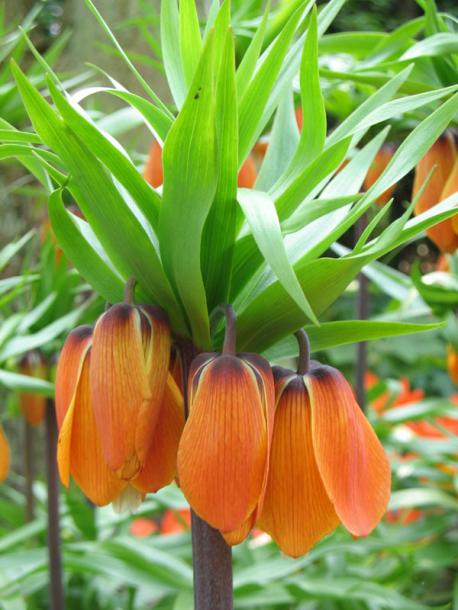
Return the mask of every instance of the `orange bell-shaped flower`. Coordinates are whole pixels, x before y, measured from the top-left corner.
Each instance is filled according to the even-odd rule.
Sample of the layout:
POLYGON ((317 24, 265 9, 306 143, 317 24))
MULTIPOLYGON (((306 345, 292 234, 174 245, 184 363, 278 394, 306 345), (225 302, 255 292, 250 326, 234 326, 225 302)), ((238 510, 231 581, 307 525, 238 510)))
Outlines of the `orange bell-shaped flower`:
POLYGON ((256 166, 254 161, 252 155, 249 155, 242 165, 239 172, 238 177, 238 186, 241 188, 253 188, 256 181, 257 175, 256 166))
MULTIPOLYGON (((46 398, 41 395, 28 392, 21 392, 19 396, 19 401, 22 414, 30 425, 37 426, 43 421, 46 409, 46 398)), ((46 379, 47 369, 43 355, 39 351, 36 350, 25 353, 19 362, 18 368, 20 373, 32 377, 42 379, 46 379)))
MULTIPOLYGON (((382 146, 376 155, 372 164, 371 165, 364 181, 364 189, 367 190, 374 184, 386 168, 394 155, 396 149, 395 145, 391 143, 387 143, 382 146)), ((378 197, 376 201, 377 205, 383 205, 389 201, 398 185, 394 184, 378 197)))
MULTIPOLYGON (((415 213, 419 214, 429 209, 454 192, 448 192, 449 188, 453 187, 453 182, 450 187, 446 184, 453 171, 457 155, 453 135, 448 130, 438 139, 419 162, 416 167, 412 198, 416 195, 431 170, 436 167, 428 183, 418 200, 415 209, 415 213)), ((426 233, 442 252, 454 253, 458 246, 458 237, 453 228, 453 220, 449 218, 428 229, 426 233)))
POLYGON ((449 344, 447 355, 447 367, 450 378, 457 386, 458 384, 458 352, 456 352, 453 346, 449 344))
POLYGON ((58 462, 61 479, 68 486, 70 474, 92 502, 101 505, 112 502, 118 510, 135 508, 147 492, 153 492, 170 483, 175 478, 178 444, 184 424, 183 398, 179 389, 168 369, 168 362, 170 341, 167 323, 160 311, 150 306, 139 308, 126 304, 112 307, 115 311, 113 317, 102 321, 101 338, 97 347, 97 324, 94 333, 89 325, 77 328, 67 338, 59 359, 56 380, 56 410, 59 429, 58 462), (110 331, 110 323, 116 330, 110 331))
POLYGON ((287 369, 274 368, 276 391, 276 406, 269 474, 263 508, 258 525, 270 534, 286 554, 295 557, 305 554, 318 540, 335 529, 340 522, 355 536, 365 536, 378 524, 386 509, 390 493, 390 467, 382 446, 355 400, 351 387, 338 370, 315 363, 311 367, 301 366, 297 374, 287 369))
POLYGON ((189 414, 179 446, 177 467, 180 486, 190 505, 201 518, 224 533, 232 532, 243 526, 257 508, 263 492, 268 464, 269 434, 268 415, 273 396, 273 381, 269 365, 262 357, 251 354, 235 354, 235 338, 233 324, 232 311, 229 307, 226 312, 228 319, 223 354, 202 354, 193 361, 189 376, 189 414))
POLYGON ((110 307, 98 320, 94 329, 92 344, 90 383, 96 423, 99 432, 106 461, 111 469, 117 472, 121 478, 127 480, 134 479, 144 467, 147 453, 160 411, 166 386, 171 348, 170 330, 165 314, 158 308, 149 305, 139 306, 123 303, 110 307))
POLYGON ((10 450, 8 442, 2 426, 0 425, 0 483, 4 481, 7 478, 10 466, 10 450))

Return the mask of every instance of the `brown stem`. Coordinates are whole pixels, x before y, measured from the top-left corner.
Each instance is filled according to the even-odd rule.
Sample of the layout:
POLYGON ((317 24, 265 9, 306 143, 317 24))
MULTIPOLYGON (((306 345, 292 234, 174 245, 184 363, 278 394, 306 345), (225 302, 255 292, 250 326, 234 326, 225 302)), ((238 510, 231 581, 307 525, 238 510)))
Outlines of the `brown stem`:
MULTIPOLYGON (((191 512, 194 594, 194 610, 233 610, 232 558, 232 551, 219 531, 213 528, 192 511, 191 512)), ((190 349, 188 344, 184 350, 181 345, 180 350, 182 369, 184 405, 186 418, 189 411, 188 398, 188 375, 191 362, 195 354, 195 349, 190 349)))
POLYGON ((222 353, 226 355, 234 355, 236 352, 236 315, 232 306, 228 304, 221 304, 213 311, 212 318, 214 320, 217 314, 223 314, 226 320, 225 333, 222 353))
POLYGON ((25 518, 27 523, 33 520, 35 511, 33 487, 34 479, 34 446, 35 432, 32 426, 31 426, 24 417, 24 465, 25 487, 26 505, 25 518))
MULTIPOLYGON (((366 407, 365 374, 367 367, 367 345, 364 341, 356 344, 355 386, 357 401, 361 409, 364 411, 366 407)), ((368 278, 361 272, 358 276, 358 287, 356 309, 356 315, 358 320, 366 320, 368 317, 369 299, 368 288, 368 278)), ((365 214, 358 219, 356 227, 356 239, 358 239, 363 232, 367 224, 367 219, 365 214)))
POLYGON ((124 291, 124 303, 131 305, 134 304, 134 297, 135 287, 137 283, 137 280, 133 277, 132 277, 127 280, 124 291))
POLYGON ((49 586, 50 610, 64 610, 64 597, 62 581, 61 553, 60 544, 59 501, 59 486, 56 457, 57 443, 57 430, 54 405, 53 400, 49 398, 46 411, 46 450, 47 481, 48 527, 49 576, 50 578, 49 586))
POLYGON ((295 334, 299 347, 299 351, 297 373, 299 375, 307 375, 310 365, 310 343, 307 334, 304 329, 299 329, 295 334))

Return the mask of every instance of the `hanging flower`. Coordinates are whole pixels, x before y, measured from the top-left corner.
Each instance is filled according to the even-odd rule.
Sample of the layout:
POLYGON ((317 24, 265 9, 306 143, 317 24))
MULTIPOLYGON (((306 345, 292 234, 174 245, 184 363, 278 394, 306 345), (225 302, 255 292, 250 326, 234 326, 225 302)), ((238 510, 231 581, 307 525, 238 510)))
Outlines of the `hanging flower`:
POLYGON ((183 425, 183 407, 181 394, 172 376, 168 371, 170 344, 170 338, 167 321, 159 310, 150 306, 136 306, 126 303, 112 307, 99 318, 94 329, 86 325, 74 330, 67 339, 59 359, 56 382, 56 406, 59 429, 58 463, 62 482, 68 486, 70 474, 94 504, 102 505, 113 501, 119 510, 131 508, 138 504, 147 492, 155 491, 171 482, 175 475, 176 452, 183 425))
POLYGON ((194 511, 212 526, 225 533, 241 528, 256 510, 264 489, 268 465, 269 441, 269 417, 273 404, 273 382, 269 364, 261 357, 254 354, 235 354, 235 332, 232 308, 226 308, 227 320, 226 335, 222 354, 202 354, 193 361, 189 376, 189 414, 179 446, 177 466, 179 482, 183 492, 194 511))
MULTIPOLYGON (((391 143, 386 143, 378 151, 371 165, 364 181, 364 189, 367 190, 373 185, 384 171, 393 157, 396 150, 395 145, 391 143)), ((377 205, 384 205, 389 201, 396 189, 397 184, 394 184, 378 197, 376 201, 377 205)))
MULTIPOLYGON (((458 169, 454 167, 456 163, 457 153, 453 136, 450 131, 446 131, 433 145, 419 162, 416 167, 412 197, 415 197, 431 170, 435 167, 435 170, 416 204, 415 213, 419 214, 429 209, 453 193, 457 187, 458 169)), ((454 253, 458 246, 458 236, 454 230, 454 226, 458 221, 449 218, 426 230, 428 236, 442 252, 454 253)))
MULTIPOLYGON (((29 392, 21 392, 19 395, 19 401, 22 414, 30 425, 37 426, 43 421, 46 409, 46 398, 41 395, 29 392)), ((47 373, 46 363, 42 353, 36 350, 25 353, 19 362, 18 369, 21 374, 40 379, 46 379, 47 373)))
POLYGON ((7 478, 10 466, 10 450, 8 442, 2 426, 0 425, 0 483, 4 481, 7 478))
POLYGON ((447 367, 450 378, 457 386, 458 384, 458 354, 452 345, 448 345, 447 358, 447 367))
POLYGON ((354 536, 366 536, 378 524, 386 509, 390 493, 390 470, 388 460, 378 439, 355 400, 351 387, 339 371, 315 362, 310 367, 304 346, 298 372, 276 367, 274 373, 276 392, 276 408, 267 488, 259 526, 270 534, 286 554, 295 557, 305 554, 315 543, 342 523, 354 536))

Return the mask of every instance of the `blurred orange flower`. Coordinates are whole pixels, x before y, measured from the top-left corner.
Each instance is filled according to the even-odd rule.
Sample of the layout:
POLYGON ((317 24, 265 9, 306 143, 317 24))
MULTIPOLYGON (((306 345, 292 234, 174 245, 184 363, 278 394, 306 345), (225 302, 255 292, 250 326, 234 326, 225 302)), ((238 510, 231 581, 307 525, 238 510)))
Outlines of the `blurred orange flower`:
POLYGON ((158 527, 155 521, 151 519, 145 518, 136 518, 130 523, 129 528, 129 532, 134 536, 138 538, 145 538, 158 531, 158 527))
POLYGON ((0 482, 3 482, 7 478, 10 466, 10 450, 8 442, 2 426, 0 425, 0 482))

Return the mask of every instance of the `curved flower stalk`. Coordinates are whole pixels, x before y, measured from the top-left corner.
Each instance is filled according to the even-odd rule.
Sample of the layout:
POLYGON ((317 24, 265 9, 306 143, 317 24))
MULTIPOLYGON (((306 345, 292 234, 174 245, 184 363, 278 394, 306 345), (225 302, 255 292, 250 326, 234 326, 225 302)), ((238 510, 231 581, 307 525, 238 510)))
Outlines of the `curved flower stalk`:
MULTIPOLYGON (((251 522, 264 491, 268 467, 273 409, 273 379, 268 362, 256 354, 236 354, 232 313, 229 309, 225 343, 221 354, 212 353, 202 354, 193 361, 189 376, 189 414, 179 446, 177 465, 180 487, 191 506, 199 516, 223 533, 230 533, 251 522)), ((248 534, 249 526, 244 536, 248 534)))
POLYGON ((276 393, 276 405, 271 458, 266 493, 259 526, 270 534, 286 554, 295 557, 305 554, 318 540, 335 529, 341 523, 355 536, 366 536, 371 532, 385 513, 390 493, 390 467, 382 446, 355 400, 351 387, 338 370, 314 361, 309 367, 304 359, 297 372, 277 367, 274 370, 276 393))
POLYGON ((167 321, 162 312, 150 306, 136 306, 124 303, 112 307, 99 318, 94 330, 89 326, 82 326, 74 330, 67 339, 59 359, 56 381, 56 407, 59 430, 58 462, 61 479, 68 486, 70 474, 94 504, 102 505, 112 502, 121 510, 135 507, 148 491, 156 491, 174 479, 177 446, 183 424, 183 407, 181 394, 169 370, 170 338, 167 321))
MULTIPOLYGON (((458 191, 458 156, 454 136, 451 131, 446 131, 438 139, 419 162, 416 166, 412 197, 416 195, 431 170, 436 168, 415 206, 415 213, 419 214, 428 210, 454 193, 458 191)), ((449 218, 426 230, 429 237, 442 252, 454 253, 458 246, 458 221, 454 218, 449 218)))
MULTIPOLYGON (((32 426, 38 426, 44 420, 46 408, 46 399, 44 396, 27 392, 20 392, 19 399, 21 411, 27 422, 32 426)), ((47 369, 45 360, 42 354, 37 349, 24 354, 19 363, 18 368, 20 373, 32 377, 42 379, 46 379, 47 373, 47 369)))
POLYGON ((0 483, 4 481, 7 477, 9 472, 10 464, 10 450, 7 438, 4 431, 0 423, 0 483))

